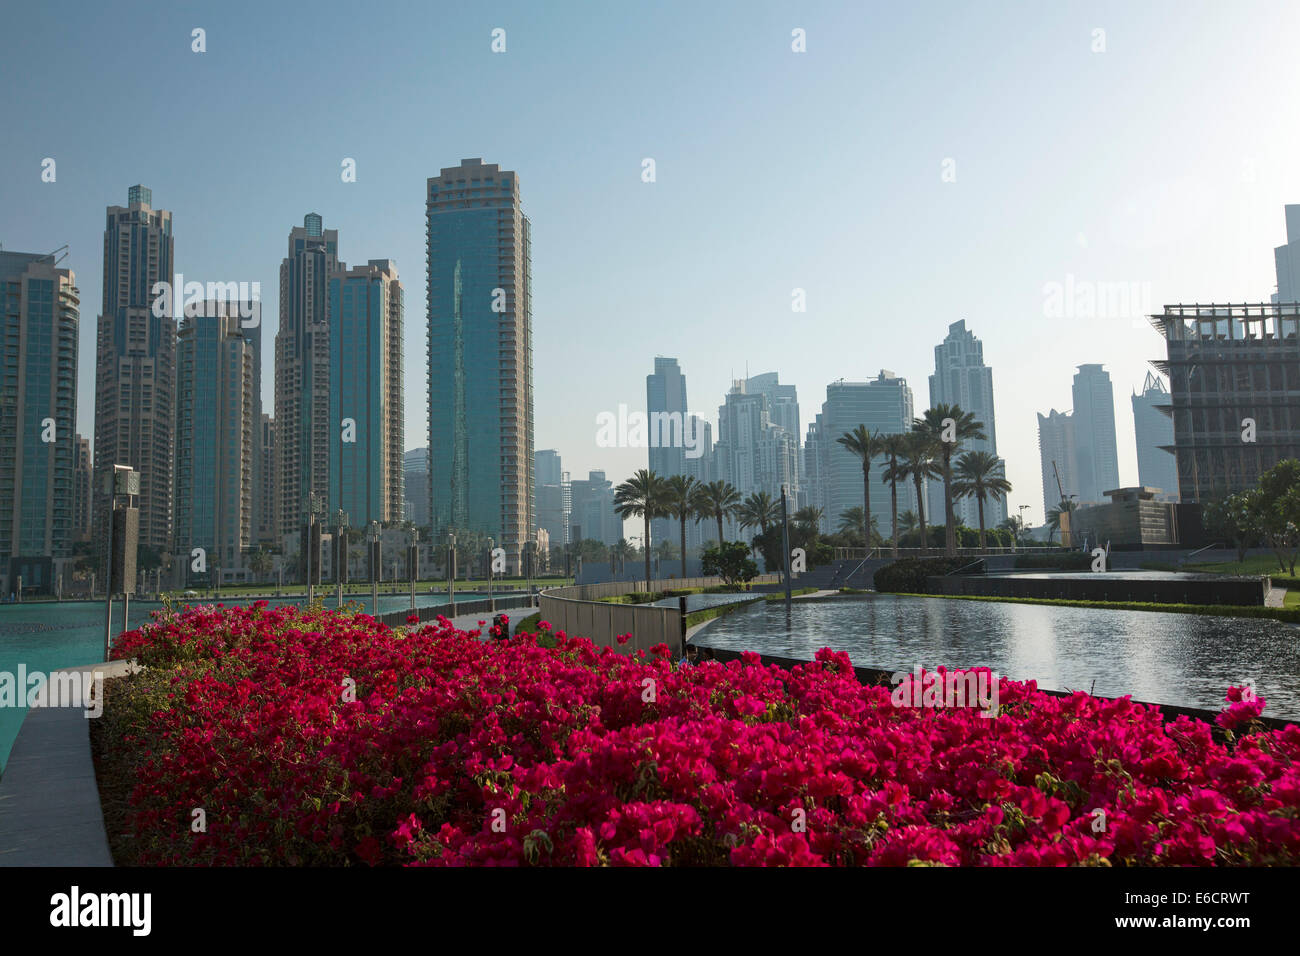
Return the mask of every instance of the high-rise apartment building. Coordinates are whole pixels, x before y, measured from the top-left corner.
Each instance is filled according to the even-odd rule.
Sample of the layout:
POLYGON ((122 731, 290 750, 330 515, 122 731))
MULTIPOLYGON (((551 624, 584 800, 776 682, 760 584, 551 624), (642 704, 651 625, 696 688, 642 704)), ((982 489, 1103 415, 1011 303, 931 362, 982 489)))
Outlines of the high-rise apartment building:
MULTIPOLYGON (((263 413, 259 417, 259 442, 255 451, 260 463, 255 476, 254 514, 255 518, 254 541, 257 546, 272 549, 278 547, 277 523, 278 519, 277 504, 277 460, 275 419, 270 415, 263 413)), ((255 387, 260 391, 260 377, 255 387)))
POLYGON ((73 494, 73 514, 74 542, 88 539, 91 532, 93 464, 89 439, 83 438, 79 434, 75 436, 76 448, 73 494))
POLYGON ((427 529, 430 523, 429 496, 429 447, 407 450, 404 460, 405 482, 405 506, 407 518, 418 528, 427 529))
POLYGON ((1150 318, 1166 340, 1166 358, 1151 363, 1168 376, 1174 436, 1173 445, 1181 501, 1202 503, 1257 486, 1260 474, 1285 458, 1300 458, 1300 304, 1245 304, 1241 305, 1165 305, 1164 313, 1150 318))
POLYGON ((1274 249, 1277 286, 1277 290, 1271 300, 1276 303, 1300 303, 1300 205, 1285 205, 1285 216, 1287 243, 1274 249))
POLYGON ((75 433, 79 312, 79 293, 72 270, 58 268, 53 255, 0 252, 0 419, 0 594, 7 598, 18 590, 20 577, 23 589, 46 593, 60 589, 59 579, 80 529, 75 505, 77 456, 80 443, 75 433))
MULTIPOLYGON (((826 400, 810 431, 809 439, 818 460, 808 466, 810 474, 815 473, 818 500, 809 499, 809 504, 823 509, 825 524, 831 530, 838 529, 844 512, 864 504, 862 461, 837 440, 862 424, 871 432, 887 435, 909 431, 914 417, 913 394, 905 379, 882 369, 877 378, 866 382, 837 381, 828 385, 826 400)), ((892 525, 890 486, 883 478, 888 463, 878 456, 872 463, 870 510, 880 535, 890 537, 892 525)), ((908 483, 897 487, 899 513, 917 508, 914 486, 908 483)), ((927 510, 927 523, 934 524, 927 510)))
POLYGON ((1119 488, 1119 481, 1113 391, 1109 375, 1100 364, 1079 365, 1073 384, 1073 413, 1076 467, 1080 503, 1106 503, 1105 492, 1119 488))
MULTIPOLYGON (((591 471, 587 480, 571 480, 571 503, 569 541, 573 543, 582 540, 595 540, 611 546, 616 544, 623 536, 623 522, 614 509, 614 485, 607 480, 603 471, 591 471)), ((652 531, 652 548, 654 543, 652 531)))
POLYGON ((177 339, 174 555, 190 581, 235 580, 246 567, 245 555, 253 544, 256 447, 261 416, 256 396, 254 344, 250 333, 260 332, 259 328, 242 329, 239 314, 228 314, 219 302, 206 302, 201 315, 182 317, 177 339), (194 578, 196 549, 202 549, 202 578, 194 578))
POLYGON ((304 226, 291 228, 287 255, 280 266, 280 324, 275 343, 275 394, 277 510, 278 537, 296 551, 309 495, 328 495, 330 478, 330 439, 342 424, 330 420, 329 276, 347 268, 338 258, 338 230, 324 230, 322 217, 313 212, 304 217, 304 226))
MULTIPOLYGON (((783 484, 791 495, 797 493, 798 459, 798 438, 771 421, 767 395, 762 392, 748 393, 745 380, 736 380, 723 405, 719 407, 719 438, 713 449, 719 478, 731 483, 743 498, 754 493, 765 492, 775 499, 779 499, 783 484)), ((734 525, 729 533, 736 534, 737 530, 734 525)))
POLYGON ((768 416, 771 423, 780 427, 789 435, 793 437, 795 457, 794 474, 790 492, 797 495, 801 485, 802 462, 800 439, 802 434, 797 390, 794 385, 780 385, 777 371, 748 377, 745 381, 745 392, 751 394, 763 394, 767 399, 768 416))
POLYGON ((476 159, 467 159, 427 180, 426 192, 430 475, 433 534, 464 530, 492 536, 505 551, 509 573, 518 575, 522 568, 522 550, 535 528, 533 382, 532 376, 530 224, 521 207, 517 174, 476 159))
POLYGON ((535 455, 536 493, 535 514, 538 529, 545 529, 550 547, 568 544, 569 514, 565 504, 566 490, 560 455, 555 449, 537 450, 535 455))
POLYGON ((1044 508, 1044 516, 1059 505, 1060 501, 1078 495, 1078 482, 1075 449, 1074 419, 1072 414, 1051 409, 1047 416, 1038 413, 1039 446, 1044 508))
MULTIPOLYGON (((675 358, 655 357, 654 372, 646 377, 648 432, 648 468, 662 478, 687 474, 686 441, 685 427, 689 419, 686 380, 675 358)), ((660 541, 669 538, 676 523, 667 518, 660 518, 651 521, 651 538, 660 541)))
MULTIPOLYGON (((996 420, 994 405, 992 369, 984 363, 982 342, 966 327, 965 320, 950 324, 947 335, 941 344, 935 347, 935 372, 929 378, 930 407, 940 404, 956 405, 982 423, 985 440, 963 440, 957 456, 974 451, 983 451, 997 456, 996 420)), ((953 504, 955 517, 958 522, 972 528, 979 527, 979 502, 973 497, 956 499, 953 504)), ((1007 517, 1007 504, 1005 498, 991 497, 984 502, 985 527, 996 527, 1007 517)), ((931 491, 927 507, 927 522, 931 515, 942 518, 944 511, 942 482, 930 482, 931 491)))
POLYGON ((1160 377, 1147 372, 1141 394, 1135 392, 1131 397, 1134 420, 1139 478, 1139 486, 1158 489, 1157 500, 1179 501, 1179 492, 1175 457, 1169 449, 1174 445, 1174 431, 1169 393, 1160 377))
POLYGON ((400 522, 404 520, 403 401, 402 349, 403 291, 395 265, 389 260, 370 260, 366 265, 332 274, 328 281, 329 394, 328 415, 334 426, 329 433, 328 515, 342 509, 353 527, 362 527, 374 522, 400 522))
MULTIPOLYGON (((139 185, 129 188, 127 207, 108 206, 104 239, 103 301, 98 321, 95 405, 95 523, 108 519, 105 479, 117 464, 127 465, 140 472, 139 543, 165 553, 171 545, 174 452, 176 320, 168 309, 154 309, 157 284, 173 282, 173 244, 171 212, 153 208, 151 190, 139 185)), ((173 305, 179 301, 180 290, 174 290, 173 305)))

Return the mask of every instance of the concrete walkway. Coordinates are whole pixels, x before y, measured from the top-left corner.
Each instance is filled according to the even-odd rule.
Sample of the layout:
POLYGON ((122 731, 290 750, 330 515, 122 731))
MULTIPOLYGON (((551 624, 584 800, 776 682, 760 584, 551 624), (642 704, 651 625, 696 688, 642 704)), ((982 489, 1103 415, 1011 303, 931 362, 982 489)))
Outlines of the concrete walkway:
POLYGON ((1265 597, 1265 606, 1268 607, 1280 608, 1284 607, 1285 597, 1288 589, 1272 587, 1265 597))
MULTIPOLYGON (((29 709, 0 780, 0 867, 58 866, 111 867, 113 863, 109 850, 90 747, 88 718, 81 707, 37 707, 29 709)), ((128 673, 128 661, 64 669, 60 671, 103 671, 106 678, 128 673)))

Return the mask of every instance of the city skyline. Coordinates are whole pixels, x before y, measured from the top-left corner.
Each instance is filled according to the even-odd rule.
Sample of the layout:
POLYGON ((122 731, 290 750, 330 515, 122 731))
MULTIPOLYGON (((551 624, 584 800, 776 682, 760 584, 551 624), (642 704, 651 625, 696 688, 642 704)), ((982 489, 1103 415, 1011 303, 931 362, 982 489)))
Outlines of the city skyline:
MULTIPOLYGON (((302 20, 283 11, 258 9, 262 30, 249 35, 237 25, 254 7, 237 4, 208 16, 208 53, 192 52, 187 15, 164 10, 142 30, 102 11, 58 25, 58 44, 44 43, 54 25, 21 9, 2 48, 12 69, 49 77, 18 117, 15 134, 33 149, 0 157, 9 223, 6 248, 41 251, 65 245, 84 292, 100 282, 101 211, 128 183, 150 183, 184 235, 175 269, 204 281, 260 281, 264 306, 275 301, 284 227, 312 208, 346 233, 348 249, 384 251, 409 278, 422 272, 424 228, 412 196, 438 167, 465 155, 487 155, 527 177, 531 215, 544 231, 535 266, 548 279, 537 321, 536 367, 556 371, 538 381, 536 446, 560 448, 575 475, 598 469, 623 478, 642 465, 644 449, 602 449, 594 440, 596 414, 639 401, 641 369, 657 351, 677 355, 697 395, 721 398, 745 367, 771 369, 816 404, 830 381, 867 379, 883 364, 915 384, 918 409, 934 343, 952 321, 967 320, 996 361, 999 445, 1019 503, 1039 500, 1033 412, 1064 402, 1063 381, 1082 362, 1106 364, 1118 391, 1138 386, 1161 346, 1140 316, 1172 301, 1267 301, 1275 285, 1271 252, 1287 239, 1283 206, 1300 195, 1300 174, 1289 164, 1293 134, 1261 140, 1250 131, 1277 124, 1276 90, 1291 88, 1282 39, 1298 12, 1273 4, 1245 4, 1229 16, 1170 24, 1157 10, 1109 10, 1104 52, 1095 52, 1092 21, 1065 10, 954 12, 951 32, 935 37, 923 12, 890 12, 890 45, 869 11, 736 17, 723 8, 694 12, 687 36, 670 9, 628 33, 612 15, 538 14, 519 4, 500 9, 509 52, 492 54, 488 22, 454 11, 435 25, 415 6, 396 4, 389 26, 359 22, 348 36, 296 41, 302 20), (485 105, 539 86, 561 93, 503 125, 470 109, 372 144, 329 122, 322 138, 305 141, 281 116, 314 123, 391 88, 393 108, 422 117, 430 89, 463 74, 481 78, 468 99, 485 105), (381 41, 387 55, 336 96, 313 89, 277 91, 263 109, 265 61, 291 72, 381 41), (1152 168, 1142 154, 1195 132, 1196 118, 1176 106, 1188 97, 1214 103, 1227 96, 1248 106, 1230 111, 1223 137, 1152 168), (143 40, 155 48, 169 83, 144 85, 91 74, 95 48, 143 40), (185 150, 218 116, 239 118, 267 151, 255 164, 185 150), (124 95, 175 126, 143 159, 112 118, 124 95), (869 106, 868 123, 842 124, 835 111, 847 85, 867 91, 885 76, 899 76, 897 103, 869 106), (1260 47, 1251 65, 1185 66, 1184 45, 1237 39, 1260 47), (581 67, 604 90, 650 82, 644 109, 624 114, 609 97, 577 92, 574 47, 591 54, 581 67), (1089 319, 1077 295, 1054 305, 1049 285, 1097 297, 1131 284, 1142 307, 1089 319), (904 52, 914 40, 962 67, 963 83, 909 61, 904 52), (842 176, 843 156, 859 157, 849 204, 814 186, 842 176), (808 156, 796 131, 821 117, 826 149, 808 156), (1103 168, 1089 159, 1099 136, 1131 145, 1103 168), (1000 42, 1011 30, 1027 39, 995 61, 969 52, 1000 42), (935 317, 919 325, 897 320, 923 292, 935 317), (1136 88, 1151 101, 1142 118, 1114 111, 1136 88), (453 39, 435 63, 422 39, 432 27, 453 39), (738 188, 719 191, 704 166, 728 168, 738 188), (630 330, 652 330, 659 339, 633 354, 630 330), (756 187, 784 174, 789 185, 753 202, 756 187), (1045 90, 1026 89, 1020 77, 1045 72, 1053 77, 1045 90), (808 31, 808 53, 791 53, 792 27, 808 31), (43 157, 57 161, 56 181, 41 182, 43 157), (806 291, 807 313, 790 310, 795 288, 806 291), (907 118, 924 109, 934 122, 920 131, 907 118), (868 312, 858 295, 865 277, 874 290, 868 312), (644 158, 656 160, 656 181, 642 181, 644 158), (950 282, 928 284, 938 258, 950 282), (355 161, 355 182, 339 175, 347 159, 355 161), (1052 69, 1064 57, 1077 75, 1052 69)), ((424 329, 408 317, 403 343, 407 450, 427 444, 424 402, 415 400, 424 370, 424 329)), ((1131 415, 1116 413, 1121 482, 1138 475, 1131 415)), ((79 392, 92 394, 94 341, 89 320, 81 328, 79 392)), ((76 431, 93 435, 88 403, 82 402, 76 431)), ((263 308, 266 337, 277 333, 276 308, 263 308)), ((262 407, 274 407, 264 372, 262 407)))

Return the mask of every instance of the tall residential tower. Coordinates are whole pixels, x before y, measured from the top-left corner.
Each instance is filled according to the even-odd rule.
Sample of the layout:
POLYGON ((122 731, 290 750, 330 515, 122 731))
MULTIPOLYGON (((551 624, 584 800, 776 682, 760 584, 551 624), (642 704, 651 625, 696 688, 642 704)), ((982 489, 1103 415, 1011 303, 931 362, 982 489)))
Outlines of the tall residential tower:
MULTIPOLYGON (((176 321, 173 314, 155 315, 156 283, 173 283, 173 245, 171 212, 153 208, 151 190, 139 185, 129 188, 127 207, 109 206, 104 238, 103 302, 98 322, 95 404, 95 522, 108 520, 104 479, 118 463, 140 471, 139 543, 165 553, 171 546, 172 515, 176 321)), ((179 310, 179 290, 173 290, 173 308, 179 310)))
POLYGON ((492 536, 506 554, 508 573, 521 573, 523 548, 535 531, 530 224, 521 207, 517 175, 480 159, 467 159, 427 180, 426 192, 430 482, 432 524, 435 538, 449 531, 463 530, 492 536))

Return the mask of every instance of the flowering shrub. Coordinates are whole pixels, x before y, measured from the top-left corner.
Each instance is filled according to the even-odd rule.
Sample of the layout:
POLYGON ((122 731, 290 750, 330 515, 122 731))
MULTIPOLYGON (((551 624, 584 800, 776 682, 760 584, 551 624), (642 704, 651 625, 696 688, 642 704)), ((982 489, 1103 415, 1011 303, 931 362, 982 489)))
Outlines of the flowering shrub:
POLYGON ((506 641, 480 641, 441 618, 416 629, 392 629, 365 615, 258 607, 196 608, 122 635, 115 656, 137 658, 150 669, 120 681, 107 703, 114 730, 106 770, 130 778, 129 840, 118 842, 118 864, 441 865, 1020 865, 1283 864, 1300 862, 1300 728, 1249 734, 1252 712, 1237 710, 1233 739, 1185 716, 1166 724, 1155 708, 1078 693, 1060 698, 1003 677, 999 686, 1000 716, 989 720, 970 707, 894 707, 887 687, 861 686, 846 655, 823 648, 813 662, 788 669, 760 665, 757 655, 674 670, 667 645, 633 657, 555 632, 556 649, 542 648, 531 633, 506 641), (206 833, 190 830, 195 807, 206 811, 206 833))

